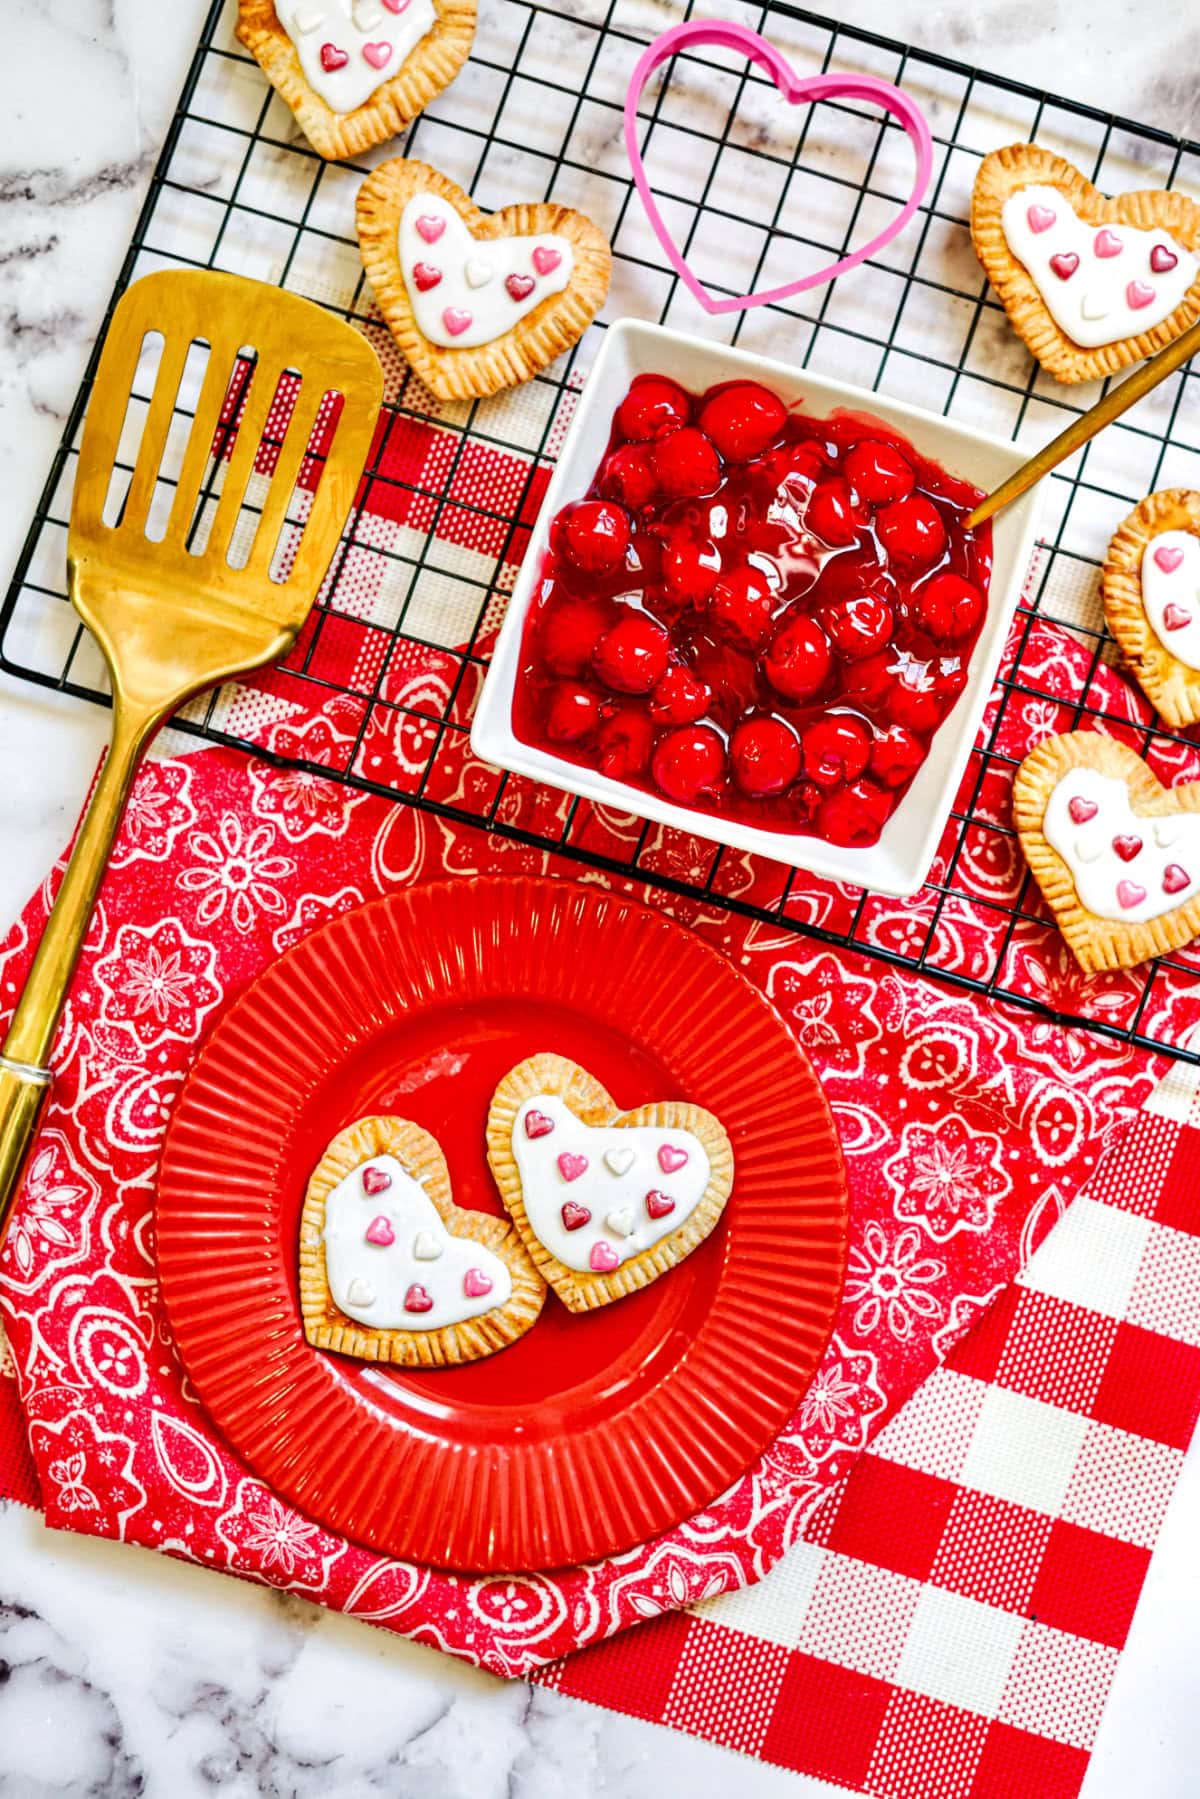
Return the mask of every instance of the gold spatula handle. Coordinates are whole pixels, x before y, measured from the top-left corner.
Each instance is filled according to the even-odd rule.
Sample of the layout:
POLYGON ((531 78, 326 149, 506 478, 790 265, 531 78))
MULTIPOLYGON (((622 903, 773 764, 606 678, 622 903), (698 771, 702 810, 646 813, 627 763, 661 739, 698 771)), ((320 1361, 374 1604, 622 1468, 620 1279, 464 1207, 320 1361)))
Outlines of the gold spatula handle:
POLYGON ((156 717, 134 716, 119 706, 115 713, 111 745, 19 1001, 0 1058, 0 1245, 4 1238, 10 1208, 51 1080, 48 1058, 73 972, 88 929, 96 899, 128 792, 156 717))

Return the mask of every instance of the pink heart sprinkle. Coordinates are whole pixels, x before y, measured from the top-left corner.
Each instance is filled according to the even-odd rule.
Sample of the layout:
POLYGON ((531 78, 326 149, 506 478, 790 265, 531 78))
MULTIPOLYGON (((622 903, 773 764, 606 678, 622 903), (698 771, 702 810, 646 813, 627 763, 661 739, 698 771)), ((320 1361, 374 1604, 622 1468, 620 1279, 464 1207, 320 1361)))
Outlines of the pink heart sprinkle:
POLYGON ((1054 209, 1038 204, 1031 204, 1027 210, 1027 221, 1031 230, 1036 234, 1042 234, 1052 226, 1055 222, 1057 215, 1054 209))
POLYGON ((514 301, 520 302, 531 293, 536 285, 533 276, 513 273, 507 277, 505 283, 506 290, 514 301))
POLYGON ((1093 248, 1096 256, 1102 259, 1109 259, 1120 255, 1125 247, 1122 239, 1113 232, 1106 228, 1098 232, 1094 240, 1093 248))
POLYGON ((1192 613, 1182 606, 1172 602, 1165 607, 1163 615, 1164 625, 1167 631, 1173 632, 1184 628, 1192 622, 1192 613))
POLYGON ((654 1220, 661 1219, 675 1209, 676 1200, 658 1190, 651 1190, 646 1194, 645 1201, 646 1209, 649 1217, 654 1220))
POLYGON ((387 10, 396 15, 403 13, 408 7, 410 0, 383 0, 383 3, 387 10))
POLYGON ((1098 811, 1098 804, 1081 797, 1075 797, 1070 800, 1068 807, 1069 816, 1074 823, 1082 825, 1095 817, 1098 811))
POLYGON ((347 52, 330 43, 324 43, 320 51, 320 61, 322 69, 328 73, 335 72, 347 65, 349 59, 347 52))
POLYGON ((1135 834, 1117 835, 1112 841, 1112 848, 1122 861, 1129 862, 1136 858, 1140 853, 1143 847, 1143 840, 1135 834))
POLYGON ((560 264, 562 260, 561 252, 544 246, 538 246, 533 250, 532 257, 533 266, 539 275, 545 276, 554 271, 560 264))
POLYGON ((439 284, 443 278, 442 271, 434 265, 427 262, 419 262, 413 265, 412 274, 414 282, 419 291, 425 292, 439 284))
POLYGON ((393 52, 393 46, 389 43, 380 41, 365 44, 362 51, 363 58, 376 70, 382 70, 390 60, 393 52))
POLYGON ((485 1296, 492 1291, 493 1284, 492 1279, 478 1269, 473 1268, 468 1270, 464 1278, 463 1288, 466 1297, 473 1299, 485 1296))
POLYGON ((1153 272, 1161 274, 1169 272, 1177 266, 1178 256, 1166 246, 1161 244, 1155 244, 1152 249, 1150 255, 1150 266, 1153 272))
POLYGON ((614 1271, 619 1265, 620 1258, 615 1250, 607 1241, 599 1240, 593 1246, 589 1255, 589 1266, 593 1271, 608 1273, 614 1271))
POLYGON ((669 1174, 674 1172, 685 1165, 689 1159, 689 1155, 687 1151, 665 1143, 658 1149, 658 1162, 663 1172, 669 1174))
POLYGON ((1118 902, 1122 909, 1133 909, 1146 899, 1146 889, 1128 880, 1122 880, 1117 884, 1116 895, 1118 902))
POLYGON ((428 243, 433 243, 440 238, 446 227, 446 218, 436 215, 419 215, 415 221, 418 234, 428 243))
POLYGON ((417 1313, 426 1313, 433 1309, 434 1301, 426 1289, 418 1283, 414 1283, 407 1289, 404 1300, 404 1307, 406 1311, 417 1313))
POLYGON ((564 1152, 557 1157, 557 1165, 563 1179, 569 1182, 577 1179, 585 1173, 589 1165, 588 1157, 570 1152, 564 1152))
POLYGON ((527 1139, 537 1139, 553 1132, 555 1125, 553 1120, 537 1109, 531 1109, 525 1114, 524 1126, 527 1139))
POLYGON ((569 1231, 579 1230, 591 1220, 590 1210, 574 1201, 569 1200, 562 1205, 561 1216, 564 1228, 569 1231))
POLYGON ((1165 573, 1170 574, 1182 564, 1184 557, 1184 553, 1182 549, 1176 546, 1161 545, 1155 549, 1153 556, 1154 563, 1165 573))
POLYGON ((385 1216, 379 1215, 372 1220, 366 1231, 365 1236, 367 1242, 380 1247, 389 1247, 395 1242, 395 1234, 391 1224, 385 1216))
POLYGON ((1163 891, 1169 894, 1178 893, 1191 884, 1187 871, 1180 864, 1169 864, 1164 872, 1162 883, 1163 891))
POLYGON ((1079 255, 1074 252, 1064 252, 1051 256, 1049 266, 1053 273, 1064 281, 1070 278, 1076 271, 1079 265, 1079 255))
POLYGON ((373 1166, 368 1166, 362 1170, 361 1181, 364 1193, 370 1196, 374 1196, 389 1189, 392 1184, 392 1177, 384 1171, 373 1166))
POLYGON ((464 308, 448 307, 443 311, 442 320, 445 328, 450 335, 457 336, 461 334, 469 328, 473 322, 473 314, 464 308))
POLYGON ((1156 290, 1147 284, 1137 281, 1132 281, 1126 287, 1126 300, 1131 309, 1139 310, 1153 303, 1156 297, 1156 290))

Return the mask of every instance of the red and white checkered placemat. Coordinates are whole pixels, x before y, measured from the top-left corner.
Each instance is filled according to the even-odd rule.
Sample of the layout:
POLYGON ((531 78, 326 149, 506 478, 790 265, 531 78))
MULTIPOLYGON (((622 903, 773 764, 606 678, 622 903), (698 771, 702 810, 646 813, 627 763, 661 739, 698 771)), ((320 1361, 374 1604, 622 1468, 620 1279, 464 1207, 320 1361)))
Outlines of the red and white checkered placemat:
MULTIPOLYGON (((1172 1072, 1027 1267, 883 1431, 780 1564, 757 1585, 583 1651, 534 1677, 560 1691, 692 1733, 879 1799, 1071 1799, 1078 1793, 1159 1529, 1200 1409, 1200 1088, 1191 1073, 1172 1072)), ((809 1403, 834 1412, 852 1398, 834 1382, 813 1390, 809 1403)))

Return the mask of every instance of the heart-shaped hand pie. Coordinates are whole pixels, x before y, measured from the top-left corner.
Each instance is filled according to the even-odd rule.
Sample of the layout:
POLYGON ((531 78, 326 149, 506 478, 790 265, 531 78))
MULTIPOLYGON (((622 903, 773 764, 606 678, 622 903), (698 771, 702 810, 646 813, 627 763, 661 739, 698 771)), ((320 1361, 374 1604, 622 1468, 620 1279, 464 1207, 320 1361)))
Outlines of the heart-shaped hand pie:
POLYGON ((1141 501, 1112 538, 1103 568, 1102 589, 1106 618, 1133 674, 1168 724, 1180 730, 1200 720, 1200 493, 1184 490, 1162 490, 1141 501))
POLYGON ((1013 801, 1015 822, 1028 863, 1072 952, 1086 972, 1131 967, 1184 946, 1200 933, 1200 782, 1165 789, 1142 758, 1125 745, 1095 732, 1076 732, 1049 739, 1028 755, 1016 774, 1013 801))
POLYGON ((550 203, 518 204, 486 216, 457 185, 429 164, 401 158, 384 163, 363 185, 358 198, 357 225, 365 269, 382 314, 410 365, 429 389, 444 400, 483 397, 531 378, 577 341, 606 298, 611 272, 611 250, 601 231, 581 213, 550 203))
POLYGON ((515 1230, 500 1219, 456 1206, 445 1160, 436 1141, 415 1123, 395 1117, 377 1116, 361 1119, 334 1138, 308 1184, 300 1232, 300 1299, 306 1337, 316 1347, 366 1359, 412 1366, 439 1366, 477 1360, 513 1343, 537 1320, 546 1291, 515 1230))
POLYGON ((291 110, 314 149, 326 159, 346 159, 395 136, 453 79, 469 55, 475 28, 476 0, 239 0, 237 34, 291 110))
POLYGON ((1069 162, 1035 145, 1019 144, 988 153, 981 165, 972 191, 971 230, 975 249, 1017 332, 1048 372, 1066 383, 1100 379, 1164 347, 1200 317, 1200 206, 1179 192, 1148 189, 1109 199, 1069 162))
POLYGON ((521 1063, 502 1080, 492 1097, 487 1126, 488 1157, 505 1205, 540 1273, 572 1311, 589 1311, 640 1289, 684 1259, 714 1229, 732 1188, 733 1156, 727 1135, 716 1116, 687 1102, 659 1102, 622 1113, 601 1084, 575 1062, 544 1052, 521 1063))

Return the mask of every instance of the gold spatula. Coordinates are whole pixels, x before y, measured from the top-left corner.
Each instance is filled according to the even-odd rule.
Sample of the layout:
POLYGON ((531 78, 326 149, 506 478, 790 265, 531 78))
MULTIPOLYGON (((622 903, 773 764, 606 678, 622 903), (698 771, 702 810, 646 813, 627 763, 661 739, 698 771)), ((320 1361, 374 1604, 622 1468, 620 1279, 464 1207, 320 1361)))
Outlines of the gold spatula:
POLYGON ((382 395, 382 370, 366 338, 346 323, 298 296, 229 273, 165 269, 130 286, 113 315, 92 391, 75 479, 68 543, 68 584, 73 605, 100 645, 111 677, 113 716, 110 747, 0 1056, 0 1237, 51 1076, 47 1063, 64 1000, 134 775, 150 737, 167 716, 195 693, 280 657, 295 642, 342 532, 364 467, 382 395), (112 525, 109 497, 131 392, 148 334, 162 334, 161 358, 125 500, 112 525), (293 557, 296 520, 287 525, 287 552, 278 542, 325 396, 341 396, 321 418, 337 417, 331 442, 313 444, 324 465, 293 557), (253 369, 230 459, 213 465, 217 429, 228 429, 231 381, 253 369), (203 382, 189 424, 179 387, 194 344, 210 347, 203 382), (165 531, 146 532, 165 480, 175 479, 165 531), (269 419, 274 467, 261 459, 269 419), (163 456, 183 427, 185 440, 166 465, 163 456))

